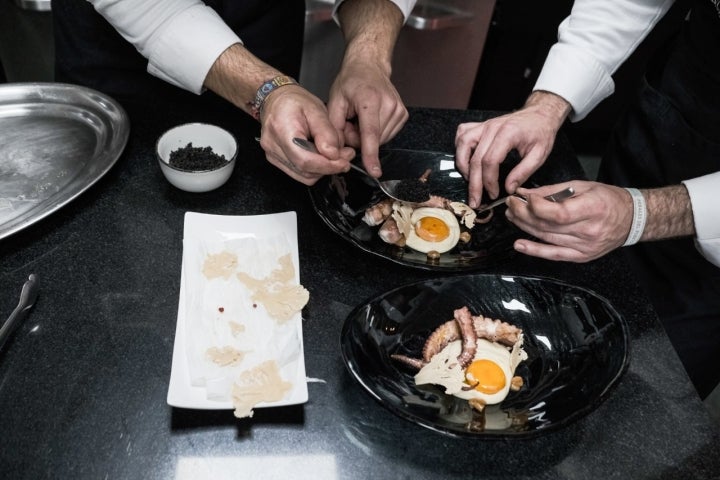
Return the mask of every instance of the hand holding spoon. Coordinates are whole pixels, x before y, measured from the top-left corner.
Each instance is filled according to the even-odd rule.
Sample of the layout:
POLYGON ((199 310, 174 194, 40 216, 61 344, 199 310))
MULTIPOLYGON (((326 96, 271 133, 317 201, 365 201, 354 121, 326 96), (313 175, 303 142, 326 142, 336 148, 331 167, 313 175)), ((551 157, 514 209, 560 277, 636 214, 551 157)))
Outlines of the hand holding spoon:
MULTIPOLYGON (((418 180, 411 179, 405 180, 391 180, 381 181, 376 178, 371 176, 366 170, 350 162, 351 168, 365 175, 373 180, 384 194, 395 200, 407 203, 417 203, 425 201, 430 198, 429 190, 424 183, 418 180), (426 188, 416 188, 413 182, 417 182, 419 186, 426 188)), ((297 138, 293 138, 293 143, 306 150, 315 153, 319 153, 314 143, 308 140, 295 137, 297 138)))

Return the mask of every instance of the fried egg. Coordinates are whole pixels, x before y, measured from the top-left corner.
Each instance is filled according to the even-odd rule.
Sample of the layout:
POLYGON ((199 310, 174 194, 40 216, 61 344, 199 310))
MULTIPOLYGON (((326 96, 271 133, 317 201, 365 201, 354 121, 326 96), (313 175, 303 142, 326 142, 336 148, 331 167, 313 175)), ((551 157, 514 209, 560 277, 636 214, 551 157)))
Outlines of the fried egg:
POLYGON ((467 400, 482 400, 488 405, 500 403, 505 399, 510 389, 511 381, 518 364, 527 358, 527 354, 522 348, 522 334, 511 350, 502 345, 481 338, 477 339, 477 350, 472 361, 466 368, 462 368, 457 360, 462 350, 462 343, 459 339, 450 343, 442 350, 432 357, 429 363, 424 366, 415 376, 416 385, 433 384, 445 387, 445 393, 467 400))
POLYGON ((460 228, 457 219, 452 212, 441 208, 421 207, 412 211, 409 220, 410 225, 400 229, 406 234, 406 245, 415 250, 425 253, 432 251, 443 253, 452 249, 458 242, 460 235, 460 228))

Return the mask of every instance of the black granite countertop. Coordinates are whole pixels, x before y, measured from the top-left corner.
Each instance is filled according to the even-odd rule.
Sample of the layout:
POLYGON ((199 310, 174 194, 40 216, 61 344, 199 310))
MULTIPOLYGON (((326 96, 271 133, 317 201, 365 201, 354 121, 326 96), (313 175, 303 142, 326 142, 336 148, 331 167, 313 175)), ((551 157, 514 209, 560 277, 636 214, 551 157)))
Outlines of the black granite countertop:
MULTIPOLYGON (((187 194, 167 184, 156 163, 153 150, 159 132, 187 119, 164 115, 133 121, 129 143, 114 168, 82 196, 49 217, 0 242, 0 318, 5 318, 17 303, 21 285, 31 272, 41 278, 40 296, 32 312, 0 353, 0 477, 7 479, 184 479, 188 478, 437 479, 488 479, 711 478, 720 476, 720 432, 703 407, 648 302, 619 252, 585 265, 541 261, 518 255, 493 273, 539 275, 587 287, 609 300, 627 321, 631 336, 629 368, 607 399, 590 414, 558 430, 536 438, 517 441, 471 441, 443 436, 395 416, 369 395, 350 377, 341 360, 339 338, 344 317, 356 304, 399 285, 432 277, 432 272, 412 270, 357 250, 333 233, 314 212, 306 188, 268 165, 251 133, 234 123, 224 123, 242 142, 239 164, 228 184, 207 194, 187 194), (257 410, 252 420, 236 420, 230 411, 200 411, 171 408, 166 401, 178 307, 184 215, 186 211, 232 215, 297 211, 302 284, 312 293, 302 316, 307 377, 322 380, 309 383, 309 400, 305 405, 257 410)), ((456 123, 486 118, 488 113, 413 109, 408 125, 393 142, 392 146, 452 152, 456 123)), ((552 173, 560 180, 582 177, 582 170, 563 136, 554 151, 563 166, 552 173)))

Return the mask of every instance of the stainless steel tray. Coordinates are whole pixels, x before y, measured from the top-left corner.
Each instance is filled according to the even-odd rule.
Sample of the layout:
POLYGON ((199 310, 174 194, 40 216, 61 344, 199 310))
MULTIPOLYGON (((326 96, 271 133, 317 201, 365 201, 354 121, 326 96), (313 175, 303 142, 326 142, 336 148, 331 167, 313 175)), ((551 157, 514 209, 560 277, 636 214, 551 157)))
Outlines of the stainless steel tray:
POLYGON ((15 233, 49 215, 76 198, 102 177, 116 162, 126 145, 129 133, 129 120, 123 108, 113 99, 96 91, 75 85, 52 83, 12 83, 0 86, 0 239, 15 233))

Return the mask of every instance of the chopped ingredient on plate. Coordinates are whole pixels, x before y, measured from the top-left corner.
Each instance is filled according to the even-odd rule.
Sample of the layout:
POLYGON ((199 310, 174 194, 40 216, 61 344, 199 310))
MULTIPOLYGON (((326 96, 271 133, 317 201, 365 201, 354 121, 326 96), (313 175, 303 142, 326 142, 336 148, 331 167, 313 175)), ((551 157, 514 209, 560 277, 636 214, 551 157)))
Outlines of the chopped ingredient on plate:
POLYGON ((263 304, 271 317, 281 322, 287 321, 307 304, 309 297, 309 292, 301 285, 293 285, 289 283, 294 279, 295 273, 289 253, 278 260, 279 267, 273 270, 268 277, 257 279, 243 272, 238 272, 237 277, 243 283, 253 292, 252 300, 263 304))
POLYGON ((236 418, 253 417, 253 407, 262 402, 272 402, 281 400, 292 387, 291 383, 283 381, 280 375, 276 361, 270 360, 261 364, 256 367, 241 373, 238 379, 234 384, 232 390, 232 398, 235 409, 234 414, 236 418))
POLYGON ((231 346, 225 346, 221 348, 217 347, 212 347, 207 350, 207 357, 213 362, 221 366, 233 365, 237 365, 243 360, 245 353, 236 349, 231 346))
POLYGON ((206 278, 211 279, 220 277, 227 279, 234 273, 238 265, 237 255, 227 251, 223 251, 219 253, 208 255, 204 263, 202 272, 206 278))

